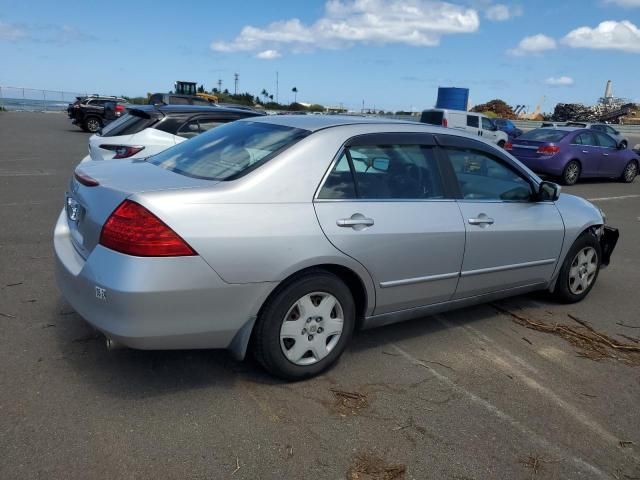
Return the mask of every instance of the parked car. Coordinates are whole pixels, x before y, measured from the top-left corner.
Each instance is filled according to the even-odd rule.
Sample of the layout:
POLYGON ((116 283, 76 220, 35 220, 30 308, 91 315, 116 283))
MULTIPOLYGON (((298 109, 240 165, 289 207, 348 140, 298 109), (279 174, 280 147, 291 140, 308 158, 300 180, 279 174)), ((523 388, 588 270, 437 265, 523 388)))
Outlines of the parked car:
POLYGON ((479 113, 434 108, 423 111, 419 122, 423 123, 461 130, 465 131, 473 135, 481 137, 502 147, 507 143, 509 139, 506 133, 498 129, 491 119, 484 115, 479 113))
POLYGON ((566 126, 565 122, 556 122, 546 121, 541 123, 541 128, 553 128, 562 127, 566 126))
POLYGON ((95 96, 88 96, 86 97, 76 97, 76 102, 69 104, 67 110, 68 116, 72 119, 72 123, 78 126, 87 132, 94 133, 112 121, 118 118, 126 112, 126 100, 119 97, 95 96))
POLYGON ((629 146, 629 139, 622 134, 620 132, 609 125, 601 123, 575 122, 567 122, 566 125, 567 126, 582 128, 586 128, 598 131, 609 135, 615 139, 620 148, 625 149, 629 146))
POLYGON ((144 105, 130 109, 128 113, 113 122, 89 139, 89 154, 81 162, 129 158, 144 158, 155 154, 217 126, 240 119, 261 115, 257 112, 210 106, 160 106, 144 105))
POLYGON ((541 180, 501 148, 457 130, 389 120, 310 115, 254 117, 218 127, 146 159, 88 163, 76 168, 54 234, 57 284, 74 310, 108 337, 108 346, 147 349, 226 348, 242 359, 249 347, 268 372, 291 380, 317 375, 334 363, 347 347, 355 328, 375 327, 536 290, 548 290, 563 303, 581 301, 594 286, 601 266, 607 265, 618 238, 617 230, 606 225, 601 210, 584 199, 561 193, 558 185, 541 180))
POLYGON ((493 119, 493 123, 498 127, 498 129, 506 133, 510 139, 516 138, 523 134, 523 131, 517 127, 511 120, 498 118, 497 119, 493 119))
POLYGON ((633 182, 638 173, 640 158, 637 153, 632 150, 622 148, 613 137, 596 130, 572 127, 560 127, 556 128, 542 128, 529 131, 508 144, 506 148, 519 160, 534 172, 558 177, 566 185, 574 185, 580 178, 593 177, 617 178, 626 183, 633 182))
POLYGON ((215 104, 204 98, 197 96, 191 95, 160 93, 150 95, 148 103, 151 105, 200 105, 204 106, 215 105, 215 104))

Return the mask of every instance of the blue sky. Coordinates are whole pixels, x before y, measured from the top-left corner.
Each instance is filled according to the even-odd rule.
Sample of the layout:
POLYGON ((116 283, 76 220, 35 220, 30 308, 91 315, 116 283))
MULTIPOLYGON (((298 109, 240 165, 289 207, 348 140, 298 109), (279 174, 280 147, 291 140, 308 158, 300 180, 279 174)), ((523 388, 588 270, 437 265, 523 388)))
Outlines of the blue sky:
POLYGON ((239 73, 239 90, 258 94, 263 89, 276 94, 276 71, 279 74, 279 101, 293 101, 292 86, 299 88, 298 100, 359 109, 364 99, 365 106, 388 110, 419 109, 434 106, 438 86, 469 87, 474 104, 500 97, 512 104, 527 104, 533 109, 543 95, 547 97, 542 110, 550 111, 557 102, 593 103, 603 94, 606 80, 614 80, 614 95, 640 101, 640 0, 525 0, 518 2, 483 0, 345 0, 199 1, 173 2, 140 0, 99 2, 94 0, 74 1, 0 0, 0 85, 110 94, 138 95, 171 89, 175 79, 196 81, 211 89, 221 79, 224 87, 233 90, 233 73, 239 73))

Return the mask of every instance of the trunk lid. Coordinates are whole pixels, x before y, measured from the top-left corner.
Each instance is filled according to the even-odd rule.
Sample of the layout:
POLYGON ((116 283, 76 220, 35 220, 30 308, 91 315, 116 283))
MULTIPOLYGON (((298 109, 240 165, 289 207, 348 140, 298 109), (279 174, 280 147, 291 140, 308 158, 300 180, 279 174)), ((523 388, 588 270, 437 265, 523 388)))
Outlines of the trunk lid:
POLYGON ((539 147, 546 145, 553 145, 553 144, 546 142, 530 140, 522 140, 519 138, 515 138, 512 142, 512 148, 511 153, 518 158, 537 158, 541 156, 541 155, 537 153, 539 147))
POLYGON ((74 176, 71 180, 66 194, 65 205, 67 219, 75 247, 84 258, 88 257, 98 243, 103 224, 120 203, 133 194, 151 191, 211 187, 219 181, 203 180, 184 176, 156 166, 143 160, 114 160, 107 162, 90 162, 81 165, 76 171, 100 183, 96 186, 86 186, 74 176))

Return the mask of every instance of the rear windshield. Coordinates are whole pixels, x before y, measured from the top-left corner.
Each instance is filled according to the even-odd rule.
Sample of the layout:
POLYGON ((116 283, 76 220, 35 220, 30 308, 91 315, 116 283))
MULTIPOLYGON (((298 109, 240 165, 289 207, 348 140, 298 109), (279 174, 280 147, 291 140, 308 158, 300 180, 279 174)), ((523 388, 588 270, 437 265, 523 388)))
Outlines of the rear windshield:
POLYGON ((192 177, 210 180, 232 180, 242 176, 262 165, 282 151, 308 135, 310 131, 289 127, 258 122, 242 121, 220 126, 149 158, 149 162, 171 171, 192 177))
POLYGON ((439 111, 423 111, 421 117, 420 122, 423 123, 441 126, 443 118, 443 112, 439 111))
POLYGON ((101 137, 109 137, 135 134, 151 126, 159 120, 156 118, 147 118, 143 116, 139 116, 131 113, 127 113, 116 120, 110 123, 102 129, 101 137))
POLYGON ((518 140, 529 140, 545 142, 556 142, 560 140, 566 136, 570 132, 546 128, 541 128, 532 130, 518 137, 518 140))

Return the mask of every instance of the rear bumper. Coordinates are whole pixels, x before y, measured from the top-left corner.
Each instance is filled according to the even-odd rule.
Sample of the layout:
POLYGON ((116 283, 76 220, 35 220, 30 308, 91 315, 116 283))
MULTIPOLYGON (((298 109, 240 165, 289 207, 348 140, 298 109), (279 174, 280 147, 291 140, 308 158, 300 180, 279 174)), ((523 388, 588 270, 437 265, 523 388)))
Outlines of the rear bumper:
POLYGON ((619 230, 615 228, 611 227, 605 225, 599 238, 600 246, 601 246, 602 260, 601 264, 605 266, 609 265, 611 256, 617 244, 619 237, 619 230))
POLYGON ((260 306, 272 288, 272 283, 238 284, 226 284, 201 257, 147 258, 124 255, 98 245, 86 260, 76 251, 72 243, 64 210, 58 220, 54 234, 55 267, 57 284, 64 297, 83 318, 111 339, 131 348, 148 349, 228 348, 241 328, 254 318, 260 306))

